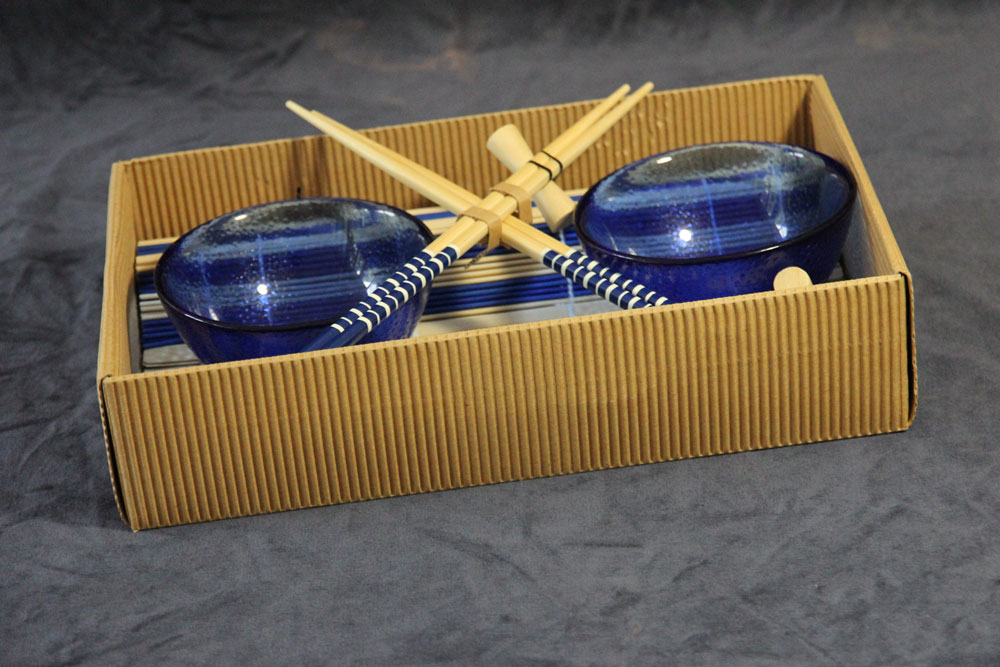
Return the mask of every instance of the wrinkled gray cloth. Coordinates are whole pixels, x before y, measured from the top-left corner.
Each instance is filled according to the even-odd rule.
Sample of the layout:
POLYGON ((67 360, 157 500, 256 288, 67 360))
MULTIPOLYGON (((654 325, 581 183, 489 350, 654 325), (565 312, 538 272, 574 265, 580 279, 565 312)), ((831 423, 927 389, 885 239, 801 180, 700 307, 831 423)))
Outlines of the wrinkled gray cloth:
POLYGON ((657 5, 632 1, 598 10, 584 3, 370 3, 271 3, 257 11, 211 3, 37 3, 0 5, 0 341, 3 408, 0 417, 0 664, 426 664, 658 664, 813 664, 932 663, 995 664, 1000 656, 1000 458, 996 421, 1000 367, 999 226, 1000 106, 1000 8, 995 4, 772 2, 751 11, 723 2, 657 5), (114 160, 186 149, 315 133, 282 107, 292 97, 361 127, 600 97, 625 81, 669 88, 806 72, 827 76, 915 278, 921 404, 911 430, 898 434, 248 518, 133 534, 118 518, 110 487, 94 386, 109 168, 114 160))

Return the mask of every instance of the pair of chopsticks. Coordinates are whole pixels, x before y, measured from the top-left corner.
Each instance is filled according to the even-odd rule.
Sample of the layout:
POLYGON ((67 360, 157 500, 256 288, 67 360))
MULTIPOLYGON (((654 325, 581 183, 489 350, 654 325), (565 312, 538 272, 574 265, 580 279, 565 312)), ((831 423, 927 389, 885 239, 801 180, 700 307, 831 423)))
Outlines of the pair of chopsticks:
MULTIPOLYGON (((517 203, 508 195, 494 190, 481 199, 441 176, 324 115, 288 100, 286 107, 357 154, 430 199, 459 215, 457 222, 333 325, 310 346, 312 350, 353 344, 431 282, 439 274, 489 233, 489 224, 463 213, 474 207, 493 213, 502 219, 500 238, 502 242, 576 282, 619 307, 636 308, 665 303, 666 299, 642 285, 630 280, 619 281, 622 277, 588 257, 513 216, 517 203)), ((629 86, 623 86, 585 115, 537 154, 538 161, 530 161, 502 182, 533 196, 550 182, 556 174, 540 165, 548 158, 563 166, 570 164, 638 103, 653 87, 648 83, 628 96, 629 86)))

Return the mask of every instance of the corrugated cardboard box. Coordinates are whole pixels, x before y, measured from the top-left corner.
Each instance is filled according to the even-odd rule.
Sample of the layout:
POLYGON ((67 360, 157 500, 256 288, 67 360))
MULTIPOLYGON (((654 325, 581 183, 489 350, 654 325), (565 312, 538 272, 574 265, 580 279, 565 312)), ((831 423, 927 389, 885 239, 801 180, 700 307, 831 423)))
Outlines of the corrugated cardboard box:
MULTIPOLYGON (((135 291, 135 249, 139 241, 176 235, 223 212, 266 201, 317 195, 354 195, 412 209, 429 203, 324 137, 310 137, 141 158, 113 164, 110 181, 106 269, 97 380, 113 487, 123 518, 134 530, 358 500, 903 430, 912 422, 916 401, 911 279, 867 175, 823 77, 798 76, 654 93, 565 172, 559 182, 566 188, 584 188, 608 172, 645 155, 695 143, 741 139, 789 142, 815 148, 845 162, 857 177, 863 220, 854 226, 844 257, 845 280, 799 289, 516 325, 289 356, 140 373, 135 291)), ((487 136, 502 123, 516 122, 533 146, 543 145, 594 103, 585 102, 375 129, 366 133, 477 193, 506 176, 484 147, 487 136)))

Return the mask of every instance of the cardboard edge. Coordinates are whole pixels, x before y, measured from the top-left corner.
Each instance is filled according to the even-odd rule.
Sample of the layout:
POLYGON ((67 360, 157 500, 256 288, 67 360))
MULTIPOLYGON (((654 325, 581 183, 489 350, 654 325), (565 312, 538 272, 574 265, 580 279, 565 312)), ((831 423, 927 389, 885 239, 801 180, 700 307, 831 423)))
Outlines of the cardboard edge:
MULTIPOLYGON (((536 321, 507 324, 483 328, 432 334, 422 336, 290 354, 172 368, 145 370, 105 377, 110 384, 133 381, 138 378, 170 377, 176 375, 223 367, 257 367, 282 360, 326 356, 351 355, 363 350, 433 344, 446 341, 501 334, 507 331, 516 331, 542 329, 567 321, 582 322, 631 317, 634 311, 624 310, 613 310, 606 312, 568 316, 536 321)), ((720 303, 729 304, 766 298, 775 293, 769 290, 760 292, 692 301, 667 303, 653 308, 679 310, 699 309, 704 304, 720 303)), ((852 283, 884 282, 894 280, 897 274, 888 274, 849 279, 794 288, 798 291, 823 290, 836 290, 852 283)), ((904 274, 904 280, 908 283, 908 275, 904 274)))
POLYGON ((132 525, 126 510, 117 460, 114 449, 107 407, 107 401, 104 384, 112 376, 107 376, 97 379, 97 392, 101 415, 102 427, 104 435, 110 477, 117 508, 122 521, 133 529, 134 533, 137 529, 132 525))
POLYGON ((898 272, 904 280, 906 292, 906 323, 908 328, 907 347, 909 376, 908 380, 909 388, 909 412, 906 427, 911 426, 915 418, 918 400, 918 373, 916 353, 916 338, 914 308, 914 291, 912 277, 907 270, 898 272))
MULTIPOLYGON (((493 118, 501 114, 526 110, 538 110, 559 109, 580 105, 595 105, 605 98, 583 99, 512 109, 498 109, 471 114, 442 118, 417 119, 393 124, 361 128, 356 131, 366 135, 376 134, 388 130, 417 125, 428 125, 493 118)), ((265 144, 275 144, 326 137, 320 134, 295 135, 262 140, 167 152, 130 158, 114 163, 123 167, 201 152, 208 150, 238 150, 265 144)), ((775 81, 802 81, 808 84, 808 88, 803 99, 804 104, 808 102, 808 95, 814 85, 824 77, 816 74, 794 74, 735 81, 730 81, 677 88, 656 88, 649 94, 672 94, 724 87, 751 84, 762 84, 775 81)))
MULTIPOLYGON (((433 118, 365 128, 357 131, 366 134, 372 134, 407 126, 441 124, 456 121, 470 121, 490 119, 503 114, 528 110, 536 111, 557 110, 580 105, 591 106, 602 102, 604 98, 584 99, 511 109, 499 109, 479 113, 443 118, 433 118)), ((820 74, 794 74, 733 81, 728 81, 676 88, 654 88, 649 94, 650 96, 665 95, 677 95, 710 89, 714 90, 732 87, 744 87, 748 85, 760 85, 775 82, 801 81, 807 85, 800 102, 804 105, 808 103, 810 91, 817 82, 823 79, 820 74)), ((323 134, 290 137, 280 141, 285 141, 315 137, 323 137, 323 134)))

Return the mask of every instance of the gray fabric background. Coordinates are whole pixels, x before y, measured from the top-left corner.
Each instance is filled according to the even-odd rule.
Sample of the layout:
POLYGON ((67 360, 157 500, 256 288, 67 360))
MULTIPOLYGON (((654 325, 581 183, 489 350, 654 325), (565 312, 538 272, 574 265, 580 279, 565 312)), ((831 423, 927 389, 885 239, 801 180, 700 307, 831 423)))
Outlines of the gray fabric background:
POLYGON ((362 5, 277 2, 255 10, 211 4, 4 3, 0 8, 0 405, 0 664, 427 664, 730 664, 996 664, 1000 657, 1000 457, 996 413, 1000 365, 997 220, 1000 153, 1000 7, 993 3, 774 2, 750 9, 723 2, 660 5, 638 1, 604 8, 569 2, 362 5), (918 419, 906 433, 295 512, 133 534, 121 523, 112 500, 94 386, 108 173, 113 160, 177 150, 310 134, 312 130, 281 106, 289 96, 360 127, 598 97, 625 81, 667 88, 808 72, 827 76, 915 278, 920 388, 918 419))

